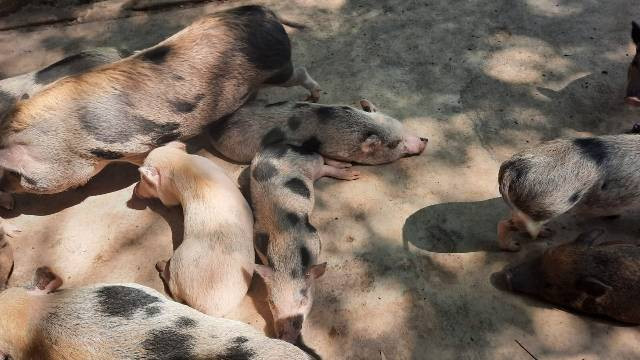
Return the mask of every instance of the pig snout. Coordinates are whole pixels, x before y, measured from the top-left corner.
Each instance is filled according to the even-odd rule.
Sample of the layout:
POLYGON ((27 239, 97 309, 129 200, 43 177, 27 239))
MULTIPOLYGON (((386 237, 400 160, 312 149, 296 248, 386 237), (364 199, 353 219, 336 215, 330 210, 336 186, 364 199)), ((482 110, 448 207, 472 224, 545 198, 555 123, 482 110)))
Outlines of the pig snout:
POLYGON ((304 318, 300 313, 299 315, 292 316, 284 319, 280 319, 276 321, 276 329, 278 338, 287 342, 292 343, 296 342, 296 341, 300 335, 304 318))
POLYGON ((500 290, 505 291, 513 291, 511 284, 512 278, 512 274, 507 270, 503 270, 505 271, 498 272, 491 275, 490 280, 493 286, 500 290))
POLYGON ((635 106, 640 106, 640 98, 636 96, 629 96, 625 98, 625 103, 631 106, 637 107, 635 106))
POLYGON ((428 140, 427 138, 410 136, 406 138, 404 142, 405 148, 405 152, 404 157, 407 157, 419 155, 424 151, 427 145, 428 140))

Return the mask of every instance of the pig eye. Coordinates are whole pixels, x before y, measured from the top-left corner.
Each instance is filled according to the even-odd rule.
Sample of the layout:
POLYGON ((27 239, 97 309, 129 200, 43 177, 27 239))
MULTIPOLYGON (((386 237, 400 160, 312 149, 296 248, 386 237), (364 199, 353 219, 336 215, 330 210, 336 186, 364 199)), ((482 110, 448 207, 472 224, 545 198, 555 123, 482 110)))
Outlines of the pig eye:
POLYGON ((388 148, 390 149, 394 149, 399 145, 400 141, 401 140, 394 140, 396 141, 389 142, 387 145, 388 148))

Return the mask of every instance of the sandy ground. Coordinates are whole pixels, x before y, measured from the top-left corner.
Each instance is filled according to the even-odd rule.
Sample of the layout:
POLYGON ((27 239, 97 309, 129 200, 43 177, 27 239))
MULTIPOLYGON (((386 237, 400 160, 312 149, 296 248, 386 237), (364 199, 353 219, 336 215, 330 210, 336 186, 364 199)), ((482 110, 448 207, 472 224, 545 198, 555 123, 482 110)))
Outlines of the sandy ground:
MULTIPOLYGON (((618 133, 631 127, 638 117, 623 105, 624 86, 630 54, 630 20, 640 18, 640 6, 632 0, 507 0, 431 1, 299 0, 294 1, 256 1, 273 7, 282 17, 309 25, 308 31, 291 31, 295 63, 304 64, 325 90, 320 102, 353 104, 362 96, 374 101, 380 109, 400 119, 409 129, 430 139, 426 154, 378 167, 358 167, 364 176, 353 183, 324 178, 317 182, 317 204, 312 219, 323 237, 323 255, 330 266, 315 292, 315 304, 303 331, 306 342, 326 359, 530 359, 517 340, 539 359, 636 359, 640 357, 640 335, 637 329, 569 313, 531 299, 502 292, 490 285, 490 275, 534 250, 571 239, 578 231, 600 225, 608 230, 607 236, 634 240, 640 228, 633 213, 611 222, 586 220, 569 215, 551 225, 557 235, 545 242, 524 241, 523 251, 516 254, 497 251, 495 223, 508 212, 498 193, 496 177, 500 163, 520 149, 560 136, 618 133)), ((1 213, 23 231, 10 240, 15 250, 16 263, 11 285, 25 284, 37 266, 46 264, 63 275, 67 288, 98 282, 136 282, 163 290, 153 264, 169 257, 182 236, 180 208, 166 209, 156 202, 129 201, 137 174, 133 165, 110 166, 85 187, 53 196, 19 196, 16 211, 1 213)), ((36 69, 79 50, 103 45, 142 49, 172 34, 202 14, 245 2, 227 2, 135 13, 126 18, 0 31, 0 74, 9 76, 36 69)), ((264 309, 263 288, 257 281, 240 309, 230 316, 268 331, 269 311, 264 309)), ((259 96, 273 100, 302 99, 306 95, 303 89, 268 89, 259 96)), ((198 152, 212 158, 237 178, 244 167, 217 160, 205 149, 198 152)))

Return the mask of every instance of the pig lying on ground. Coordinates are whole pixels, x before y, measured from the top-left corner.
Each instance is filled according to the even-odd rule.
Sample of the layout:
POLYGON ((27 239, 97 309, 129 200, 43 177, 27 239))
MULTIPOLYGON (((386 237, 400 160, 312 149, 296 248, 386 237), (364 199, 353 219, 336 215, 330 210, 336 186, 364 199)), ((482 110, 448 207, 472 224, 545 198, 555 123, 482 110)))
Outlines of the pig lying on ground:
POLYGON ((253 216, 250 207, 236 185, 220 167, 204 157, 187 154, 182 143, 173 142, 150 152, 140 169, 141 180, 135 188, 135 195, 145 198, 158 198, 166 206, 182 205, 184 212, 184 240, 174 253, 170 261, 159 263, 158 268, 173 298, 211 316, 224 316, 236 307, 246 294, 254 271, 253 216))
POLYGON ((501 195, 512 211, 512 217, 498 222, 498 240, 500 248, 516 252, 520 247, 519 243, 512 238, 512 231, 527 231, 534 238, 539 234, 548 235, 550 231, 542 228, 545 223, 571 209, 594 216, 607 216, 618 215, 625 209, 637 206, 640 199, 640 143, 637 135, 624 134, 607 136, 554 140, 520 152, 501 165, 499 173, 499 187, 501 195))
POLYGON ((636 53, 633 58, 628 70, 628 79, 627 83, 626 96, 625 100, 627 104, 634 106, 640 106, 640 55, 638 52, 638 46, 640 46, 640 26, 636 22, 632 22, 632 31, 631 35, 633 41, 636 46, 636 53))
MULTIPOLYGON (((98 66, 120 60, 121 58, 129 55, 128 51, 112 48, 96 48, 98 49, 87 50, 63 59, 41 70, 32 72, 6 79, 0 80, 0 121, 5 114, 11 110, 18 101, 28 99, 47 85, 63 77, 81 73, 98 66)), ((0 192, 0 206, 9 209, 13 208, 13 198, 10 193, 0 192)))
POLYGON ((10 288, 0 293, 0 358, 20 360, 49 360, 178 359, 262 359, 266 360, 287 359, 312 359, 308 355, 294 346, 283 341, 267 338, 249 325, 236 321, 210 317, 188 307, 166 299, 155 290, 136 284, 104 284, 75 289, 56 290, 63 282, 46 268, 40 268, 36 273, 33 286, 29 288, 10 288))
POLYGON ((258 6, 243 6, 207 16, 155 46, 122 60, 76 75, 65 77, 51 84, 27 100, 18 101, 0 123, 0 166, 5 170, 1 189, 10 192, 54 193, 84 184, 111 161, 127 161, 139 164, 150 150, 174 140, 188 138, 198 134, 204 126, 236 110, 260 87, 266 84, 289 86, 300 84, 315 92, 317 86, 303 69, 292 67, 289 39, 277 17, 268 9, 258 6))
POLYGON ((212 145, 219 152, 233 161, 248 163, 262 147, 276 143, 284 143, 301 147, 335 160, 365 164, 379 164, 392 162, 402 157, 421 154, 426 147, 427 139, 409 135, 399 121, 376 111, 375 107, 367 100, 361 100, 362 111, 348 106, 315 104, 304 102, 295 102, 287 101, 269 104, 259 101, 250 102, 231 115, 215 124, 211 130, 212 145))
POLYGON ((28 99, 47 85, 63 77, 82 73, 98 66, 114 62, 130 55, 129 51, 112 48, 98 48, 87 50, 67 57, 56 62, 40 70, 1 80, 0 81, 0 119, 8 111, 10 110, 17 101, 28 99))
POLYGON ((325 271, 326 263, 318 264, 317 260, 321 249, 321 242, 318 232, 308 221, 314 205, 313 182, 324 175, 347 180, 357 179, 360 173, 347 169, 351 164, 328 160, 326 165, 322 155, 306 152, 301 148, 280 144, 266 147, 256 155, 251 165, 251 198, 255 221, 255 243, 256 251, 264 265, 256 265, 256 272, 263 278, 268 290, 268 302, 273 316, 276 333, 279 338, 292 342, 296 340, 300 334, 304 319, 311 309, 313 297, 313 284, 325 271))
POLYGON ((640 284, 637 280, 640 276, 640 248, 636 244, 604 243, 595 245, 595 240, 602 235, 603 230, 593 230, 579 236, 574 242, 547 249, 542 255, 494 275, 493 280, 499 285, 504 286, 509 290, 525 293, 539 297, 552 303, 564 306, 590 314, 603 315, 616 320, 629 323, 640 324, 640 284))

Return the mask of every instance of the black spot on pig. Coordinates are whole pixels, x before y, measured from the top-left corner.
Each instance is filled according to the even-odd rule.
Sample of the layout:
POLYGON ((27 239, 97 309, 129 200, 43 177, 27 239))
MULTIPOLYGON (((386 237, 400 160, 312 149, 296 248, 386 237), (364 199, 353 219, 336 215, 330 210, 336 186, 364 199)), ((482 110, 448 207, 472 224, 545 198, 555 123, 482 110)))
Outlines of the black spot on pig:
POLYGON ((180 113, 190 113, 196 108, 200 101, 204 98, 204 94, 198 94, 194 100, 194 101, 190 102, 190 101, 179 100, 171 101, 170 103, 172 106, 175 112, 180 113))
POLYGON ((318 139, 317 137, 313 136, 301 143, 301 147, 306 151, 312 153, 319 152, 320 146, 321 148, 321 143, 318 139))
POLYGON ((254 350, 247 346, 248 338, 243 336, 239 336, 234 338, 230 342, 230 346, 225 348, 224 352, 219 355, 218 359, 227 359, 248 360, 253 359, 256 354, 254 350))
POLYGON ((277 169, 271 162, 267 161, 260 161, 256 166, 253 171, 253 175, 254 179, 260 182, 266 181, 270 179, 277 174, 277 169))
POLYGON ((294 316, 293 316, 286 319, 286 321, 289 321, 294 329, 296 330, 300 330, 302 329, 303 319, 303 315, 299 314, 294 316))
POLYGON ((290 212, 286 212, 283 219, 284 221, 284 226, 288 228, 293 228, 299 224, 300 222, 300 218, 297 214, 290 212))
POLYGON ((273 128, 262 138, 261 143, 262 147, 281 142, 285 139, 285 133, 279 128, 273 128))
POLYGON ((153 317, 161 313, 161 311, 160 307, 156 306, 147 306, 144 311, 148 318, 149 317, 153 317))
POLYGON ((311 196, 310 190, 304 182, 304 181, 298 178, 292 178, 285 183, 284 186, 294 193, 309 199, 311 196))
POLYGON ((181 328, 192 328, 196 326, 198 324, 195 320, 185 316, 182 316, 177 319, 175 323, 176 327, 181 328))
POLYGON ((582 194, 582 192, 581 191, 577 191, 569 197, 569 203, 572 204, 576 203, 580 198, 582 194))
POLYGON ((606 144, 600 140, 596 138, 578 138, 574 140, 574 145, 578 148, 583 155, 589 158, 593 161, 598 165, 600 165, 604 162, 608 155, 608 150, 606 144))
POLYGON ((269 240, 269 234, 260 232, 257 232, 255 236, 255 246, 258 251, 263 254, 267 253, 268 244, 269 240))
POLYGON ((295 115, 293 115, 287 120, 287 124, 289 128, 293 131, 297 130, 301 124, 301 119, 295 115))
POLYGON ((12 107, 15 101, 14 97, 11 93, 1 90, 0 91, 0 118, 7 111, 12 107))
POLYGON ((269 107, 280 106, 285 104, 289 102, 287 101, 282 101, 278 102, 272 103, 265 105, 265 107, 269 107))
POLYGON ((289 146, 282 144, 278 144, 280 145, 276 145, 270 146, 270 150, 272 155, 277 158, 280 158, 284 156, 287 152, 289 148, 289 146))
POLYGON ((161 301, 158 297, 150 295, 144 291, 136 288, 124 286, 114 285, 112 286, 106 286, 99 288, 96 292, 98 306, 98 310, 105 315, 113 317, 121 317, 129 319, 139 310, 151 304, 156 303, 161 301))
POLYGON ((399 144, 401 140, 397 139, 399 140, 390 141, 392 142, 387 143, 387 147, 390 149, 395 149, 399 144))
POLYGON ((95 64, 90 60, 93 55, 84 52, 77 54, 65 58, 39 71, 35 75, 35 83, 41 85, 46 85, 66 76, 83 72, 91 67, 95 64))
POLYGON ((22 100, 26 100, 30 98, 29 94, 26 93, 22 95, 21 98, 22 100))
POLYGON ((142 347, 147 353, 147 359, 162 360, 180 360, 195 359, 194 351, 195 347, 195 338, 191 335, 183 333, 171 328, 153 329, 148 334, 147 338, 142 343, 142 347))
POLYGON ((311 255, 307 247, 303 246, 300 249, 301 263, 302 267, 306 269, 310 264, 311 260, 311 255))
POLYGON ((325 121, 330 119, 336 116, 337 111, 335 107, 329 106, 321 106, 317 108, 316 107, 315 111, 320 121, 325 121))
POLYGON ((273 70, 283 68, 290 62, 291 56, 291 48, 289 38, 282 25, 274 14, 266 8, 261 6, 249 5, 231 9, 220 14, 224 20, 230 22, 240 37, 237 43, 241 51, 249 61, 259 69, 264 70, 273 70))
POLYGON ((292 107, 297 108, 306 108, 310 107, 310 103, 306 102, 296 102, 294 106, 292 107))
POLYGON ((123 157, 123 154, 119 152, 102 149, 91 149, 90 152, 93 155, 101 159, 112 160, 119 159, 123 157))
POLYGON ((161 45, 163 46, 158 46, 151 49, 145 51, 140 55, 142 60, 148 62, 158 65, 162 64, 166 61, 167 57, 171 51, 171 47, 167 45, 161 45))

